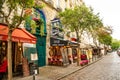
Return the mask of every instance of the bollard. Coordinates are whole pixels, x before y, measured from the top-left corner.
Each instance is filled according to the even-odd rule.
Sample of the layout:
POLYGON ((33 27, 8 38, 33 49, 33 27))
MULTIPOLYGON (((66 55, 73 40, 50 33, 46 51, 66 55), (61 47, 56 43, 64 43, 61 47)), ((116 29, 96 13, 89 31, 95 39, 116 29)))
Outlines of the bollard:
POLYGON ((35 80, 35 72, 33 75, 33 80, 35 80))
POLYGON ((35 66, 32 67, 34 67, 33 74, 33 80, 35 80, 35 74, 36 76, 35 70, 35 66))
POLYGON ((36 67, 38 66, 33 65, 33 70, 34 68, 33 73, 33 80, 35 80, 35 76, 37 73, 36 67))

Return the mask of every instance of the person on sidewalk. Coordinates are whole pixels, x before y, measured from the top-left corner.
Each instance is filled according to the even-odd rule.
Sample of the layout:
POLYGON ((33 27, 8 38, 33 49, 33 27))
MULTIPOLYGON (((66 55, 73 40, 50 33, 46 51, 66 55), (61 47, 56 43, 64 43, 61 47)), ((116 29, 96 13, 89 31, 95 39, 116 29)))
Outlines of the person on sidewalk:
POLYGON ((7 70, 7 63, 8 65, 6 55, 3 54, 3 59, 1 60, 0 69, 0 80, 2 80, 7 70))

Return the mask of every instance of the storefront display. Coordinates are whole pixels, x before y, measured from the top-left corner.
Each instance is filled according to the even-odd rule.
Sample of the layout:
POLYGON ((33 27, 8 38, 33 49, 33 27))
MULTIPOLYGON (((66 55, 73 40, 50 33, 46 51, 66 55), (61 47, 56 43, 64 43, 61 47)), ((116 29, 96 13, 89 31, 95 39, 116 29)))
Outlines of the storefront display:
POLYGON ((67 52, 68 48, 64 46, 64 47, 61 48, 61 52, 63 60, 63 65, 65 66, 69 64, 68 54, 68 50, 67 52))
POLYGON ((72 50, 73 62, 74 64, 77 60, 77 49, 76 48, 72 48, 72 50))
POLYGON ((60 47, 50 47, 49 55, 50 57, 48 59, 48 63, 51 65, 58 65, 62 66, 63 64, 62 56, 60 51, 60 47))
POLYGON ((49 49, 49 55, 48 60, 48 64, 53 65, 55 65, 64 66, 69 64, 68 55, 68 50, 67 45, 68 41, 57 39, 51 37, 50 39, 50 43, 51 47, 49 49))
POLYGON ((80 65, 82 66, 86 64, 88 64, 89 61, 87 55, 87 50, 85 50, 87 49, 83 50, 80 56, 81 58, 80 65))
MULTIPOLYGON (((26 61, 23 61, 24 56, 23 53, 23 43, 31 43, 35 44, 36 42, 36 37, 35 37, 24 29, 20 28, 18 28, 14 30, 12 34, 12 49, 11 47, 12 51, 12 66, 13 76, 22 76, 24 71, 25 73, 26 74, 27 74, 26 72, 29 71, 29 68, 25 70, 24 70, 25 68, 24 69, 21 67, 30 66, 26 63, 23 63, 26 61)), ((9 29, 7 25, 5 24, 0 24, 0 29, 4 29, 0 31, 0 55, 2 54, 6 54, 7 56, 8 42, 7 43, 8 36, 8 29, 9 29)))
POLYGON ((78 53, 78 50, 77 50, 79 46, 79 43, 78 43, 74 41, 69 41, 69 46, 71 47, 72 51, 72 53, 73 63, 76 63, 77 61, 78 55, 77 57, 78 53))
POLYGON ((60 46, 55 47, 53 46, 51 47, 50 48, 49 54, 48 63, 51 65, 64 66, 68 65, 69 64, 68 55, 67 48, 63 46, 64 47, 58 47, 60 46))
POLYGON ((51 65, 62 65, 62 66, 74 63, 76 63, 78 59, 78 50, 79 44, 76 42, 64 40, 53 38, 51 36, 50 41, 51 48, 50 46, 49 51, 48 64, 51 65))
MULTIPOLYGON (((22 61, 23 55, 22 54, 23 52, 22 47, 22 43, 12 42, 12 61, 13 75, 19 76, 17 75, 22 75, 23 74, 22 71, 22 61)), ((7 55, 7 41, 0 41, 0 58, 2 58, 1 54, 2 55, 3 54, 7 55)))

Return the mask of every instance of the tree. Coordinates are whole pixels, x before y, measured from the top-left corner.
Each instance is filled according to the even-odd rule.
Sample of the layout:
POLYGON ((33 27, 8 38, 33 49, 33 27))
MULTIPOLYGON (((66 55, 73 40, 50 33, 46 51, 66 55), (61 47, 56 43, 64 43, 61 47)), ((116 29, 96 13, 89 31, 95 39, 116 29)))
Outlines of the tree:
POLYGON ((99 42, 106 45, 111 45, 112 39, 113 38, 109 35, 101 35, 103 36, 99 36, 99 42))
MULTIPOLYGON (((99 20, 99 16, 94 14, 92 9, 85 6, 86 5, 80 5, 82 6, 77 6, 73 9, 66 9, 63 13, 62 11, 59 15, 63 25, 64 25, 66 29, 70 30, 71 32, 75 32, 77 37, 77 41, 80 42, 81 40, 80 41, 81 37, 81 36, 85 30, 86 31, 92 32, 95 28, 100 26, 101 24, 102 26, 102 23, 100 19, 99 20)), ((78 63, 79 65, 79 60, 78 63)))
POLYGON ((101 43, 107 45, 111 45, 112 41, 112 38, 110 34, 112 33, 112 30, 110 28, 106 27, 102 27, 101 29, 100 27, 98 31, 97 29, 98 41, 101 43))
POLYGON ((120 46, 120 40, 112 39, 112 41, 111 46, 112 50, 117 50, 120 46))
POLYGON ((63 12, 60 13, 60 18, 62 22, 63 25, 64 23, 65 28, 69 29, 71 32, 76 32, 78 42, 79 40, 80 42, 80 36, 83 30, 83 26, 80 25, 80 22, 82 25, 83 21, 82 22, 83 18, 84 16, 85 18, 84 13, 88 12, 88 9, 84 6, 83 5, 80 7, 76 7, 73 9, 68 9, 63 12))
POLYGON ((8 64, 8 80, 12 80, 12 33, 15 29, 19 27, 20 25, 24 20, 26 16, 25 17, 24 10, 28 8, 32 8, 35 4, 34 0, 2 0, 2 4, 1 2, 0 4, 2 7, 0 10, 0 15, 2 15, 4 19, 4 23, 7 24, 9 29, 8 34, 8 46, 7 50, 8 48, 7 52, 8 64))
POLYGON ((63 25, 64 23, 65 28, 69 29, 71 32, 75 32, 77 37, 77 41, 80 42, 81 35, 82 35, 84 31, 91 32, 97 27, 101 26, 102 24, 102 22, 99 18, 98 14, 94 15, 96 14, 94 14, 92 9, 85 6, 86 5, 80 5, 82 6, 77 6, 73 9, 68 9, 63 12, 60 13, 60 18, 62 22, 63 25))
MULTIPOLYGON (((98 31, 96 30, 100 30, 98 29, 102 28, 103 24, 102 21, 99 17, 99 13, 98 13, 94 15, 93 15, 90 17, 87 18, 89 19, 87 24, 86 27, 87 25, 86 31, 90 37, 90 35, 93 36, 89 38, 93 38, 93 43, 97 46, 98 46, 97 43, 97 35, 98 31), (88 26, 88 24, 89 24, 89 25, 88 26)), ((92 8, 91 11, 93 11, 92 8)))

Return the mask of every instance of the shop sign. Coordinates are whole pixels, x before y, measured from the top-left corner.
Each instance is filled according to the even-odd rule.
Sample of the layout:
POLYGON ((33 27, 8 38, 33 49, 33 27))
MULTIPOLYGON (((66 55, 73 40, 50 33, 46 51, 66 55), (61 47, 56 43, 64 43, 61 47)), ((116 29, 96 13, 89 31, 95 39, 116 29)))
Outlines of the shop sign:
POLYGON ((68 41, 63 40, 54 38, 50 38, 50 45, 53 46, 67 46, 68 42, 68 41))

